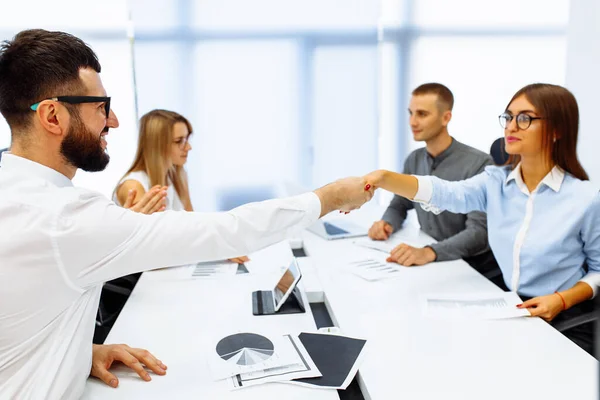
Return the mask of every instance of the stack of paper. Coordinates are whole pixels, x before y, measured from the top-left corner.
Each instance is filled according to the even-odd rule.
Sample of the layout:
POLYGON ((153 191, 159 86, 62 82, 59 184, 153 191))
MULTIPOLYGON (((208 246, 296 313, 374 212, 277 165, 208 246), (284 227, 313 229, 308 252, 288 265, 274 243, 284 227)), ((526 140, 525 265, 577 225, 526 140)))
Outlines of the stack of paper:
POLYGON ((301 378, 290 381, 288 383, 324 389, 338 389, 345 390, 355 376, 362 361, 365 353, 366 340, 362 339, 333 334, 319 333, 300 333, 299 338, 321 372, 323 376, 314 378, 301 378))
POLYGON ((283 382, 298 378, 310 378, 322 376, 312 359, 297 336, 291 335, 284 335, 280 337, 270 337, 255 333, 242 332, 227 336, 219 340, 209 353, 209 365, 215 380, 227 379, 231 389, 240 388, 273 382, 283 382))

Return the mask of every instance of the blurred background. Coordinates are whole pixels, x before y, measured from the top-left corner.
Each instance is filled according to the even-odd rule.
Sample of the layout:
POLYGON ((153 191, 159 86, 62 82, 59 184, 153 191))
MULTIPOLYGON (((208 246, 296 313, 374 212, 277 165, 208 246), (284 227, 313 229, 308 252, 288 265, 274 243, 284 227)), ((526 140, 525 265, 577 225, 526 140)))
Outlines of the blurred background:
MULTIPOLYGON (((594 106, 593 88, 580 77, 581 68, 591 68, 585 59, 593 55, 598 31, 591 30, 599 14, 596 1, 540 0, 184 0, 108 0, 101 2, 60 0, 49 10, 46 2, 36 0, 10 5, 0 16, 0 39, 6 40, 22 29, 40 27, 67 31, 83 38, 97 52, 103 68, 101 76, 122 126, 108 135, 111 163, 107 171, 91 175, 79 171, 75 183, 109 194, 132 161, 137 141, 137 118, 154 108, 174 110, 189 118, 194 128, 187 167, 194 209, 201 211, 226 210, 243 203, 278 196, 281 182, 290 182, 299 187, 313 188, 343 176, 363 174, 379 167, 400 171, 407 153, 423 145, 412 141, 406 112, 413 87, 432 81, 443 83, 455 93, 455 107, 449 131, 456 139, 488 153, 491 143, 503 134, 497 119, 515 91, 531 82, 545 82, 566 85, 577 95, 582 112, 594 106)), ((0 117, 0 148, 10 146, 10 132, 0 117)), ((584 126, 592 137, 594 126, 590 123, 584 126)))

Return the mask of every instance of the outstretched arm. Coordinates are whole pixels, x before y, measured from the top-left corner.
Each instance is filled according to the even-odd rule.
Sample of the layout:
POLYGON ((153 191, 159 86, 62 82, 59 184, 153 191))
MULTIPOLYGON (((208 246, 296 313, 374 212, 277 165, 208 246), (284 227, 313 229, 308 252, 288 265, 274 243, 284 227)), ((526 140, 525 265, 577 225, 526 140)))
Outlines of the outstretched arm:
POLYGON ((384 170, 377 170, 365 176, 368 183, 378 188, 384 189, 411 200, 428 205, 424 209, 438 213, 444 210, 464 214, 474 211, 485 211, 487 205, 486 182, 489 176, 487 168, 484 172, 469 179, 461 181, 446 181, 433 176, 415 176, 396 173, 384 170))

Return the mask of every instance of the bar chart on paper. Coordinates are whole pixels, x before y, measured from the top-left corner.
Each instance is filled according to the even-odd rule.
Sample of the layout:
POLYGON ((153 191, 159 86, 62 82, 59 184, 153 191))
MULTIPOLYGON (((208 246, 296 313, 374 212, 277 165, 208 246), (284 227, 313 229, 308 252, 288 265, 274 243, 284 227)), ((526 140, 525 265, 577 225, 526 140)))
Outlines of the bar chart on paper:
POLYGON ((393 278, 399 276, 401 269, 396 264, 383 261, 376 259, 369 258, 349 262, 345 267, 354 274, 366 280, 371 281, 393 278))
POLYGON ((225 261, 219 261, 215 262, 202 262, 195 264, 191 272, 191 277, 195 279, 199 279, 206 278, 210 279, 227 277, 231 276, 236 275, 238 269, 238 264, 233 262, 225 261))
POLYGON ((234 364, 246 366, 252 365, 266 361, 274 354, 274 344, 267 338, 258 334, 248 333, 239 333, 224 338, 217 344, 216 349, 217 353, 222 359, 234 364))

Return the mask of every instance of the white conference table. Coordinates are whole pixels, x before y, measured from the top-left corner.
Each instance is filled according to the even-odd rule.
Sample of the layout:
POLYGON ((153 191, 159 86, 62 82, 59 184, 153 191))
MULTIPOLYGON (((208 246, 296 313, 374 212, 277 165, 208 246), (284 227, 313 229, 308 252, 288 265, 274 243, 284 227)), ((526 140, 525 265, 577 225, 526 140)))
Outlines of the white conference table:
POLYGON ((118 389, 111 388, 95 378, 88 379, 83 399, 270 399, 274 398, 327 400, 340 399, 335 390, 313 389, 290 384, 272 383, 231 391, 224 381, 213 381, 207 361, 207 353, 221 337, 238 332, 255 332, 273 336, 306 331, 316 331, 316 326, 305 294, 306 313, 270 316, 252 316, 251 291, 273 288, 284 267, 292 257, 288 242, 283 242, 252 255, 252 261, 246 264, 251 274, 237 275, 221 279, 191 279, 184 268, 172 268, 147 272, 142 275, 104 343, 124 343, 149 350, 168 366, 166 376, 151 375, 154 380, 145 383, 134 373, 123 367, 113 370, 120 380, 118 389))
MULTIPOLYGON (((325 301, 334 322, 345 335, 367 338, 366 356, 359 370, 358 381, 366 399, 573 399, 598 399, 598 362, 539 318, 520 318, 496 321, 435 319, 423 316, 419 299, 424 293, 499 292, 498 288, 461 260, 403 269, 401 276, 393 280, 368 282, 343 270, 343 261, 371 255, 380 257, 382 253, 352 245, 353 239, 326 241, 306 231, 302 237, 309 257, 299 259, 303 274, 302 286, 309 301, 325 301)), ((254 254, 248 267, 252 274, 236 276, 225 281, 182 280, 176 269, 156 271, 143 274, 105 343, 123 343, 148 349, 158 355, 169 367, 167 375, 146 383, 123 369, 116 372, 120 379, 120 388, 112 389, 94 379, 87 380, 85 399, 109 398, 187 398, 244 399, 267 398, 304 399, 338 399, 337 392, 305 388, 284 384, 268 384, 232 392, 211 380, 203 358, 205 350, 215 338, 238 331, 255 331, 273 334, 315 330, 315 325, 309 307, 306 314, 263 317, 251 316, 250 291, 272 287, 281 267, 291 256, 286 244, 281 244, 254 254)), ((409 225, 389 239, 394 243, 424 245, 434 241, 415 227, 409 225)), ((371 213, 358 213, 354 216, 361 224, 368 224, 371 213)))

